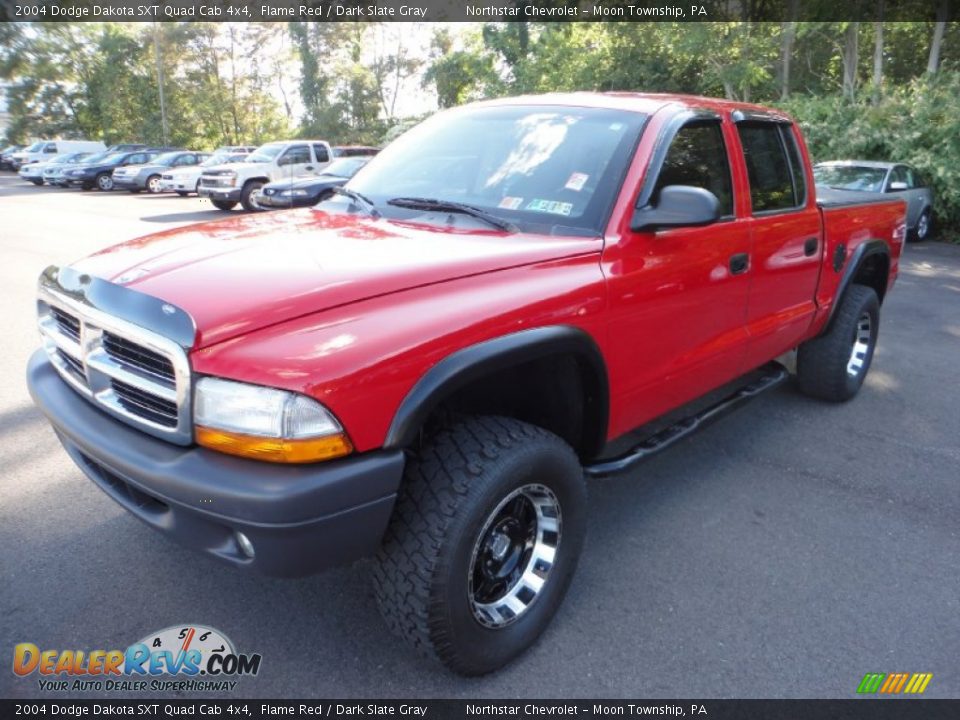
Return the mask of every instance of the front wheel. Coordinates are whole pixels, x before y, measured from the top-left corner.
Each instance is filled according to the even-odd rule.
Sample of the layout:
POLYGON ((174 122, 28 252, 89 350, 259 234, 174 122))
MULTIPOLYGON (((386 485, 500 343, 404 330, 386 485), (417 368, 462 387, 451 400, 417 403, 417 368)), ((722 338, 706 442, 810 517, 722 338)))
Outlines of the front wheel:
POLYGON ((38 186, 42 186, 43 184, 43 180, 31 179, 31 181, 34 185, 38 186))
POLYGON ((244 209, 251 212, 265 210, 260 205, 258 201, 259 196, 264 183, 260 181, 251 180, 246 183, 242 189, 240 201, 244 209))
POLYGON ((586 522, 586 491, 582 470, 572 449, 558 437, 538 427, 509 418, 486 416, 468 418, 440 429, 410 461, 395 509, 374 569, 374 586, 378 604, 389 627, 424 653, 463 675, 480 675, 498 669, 529 648, 548 625, 566 593, 582 547, 586 522))
POLYGON ((112 191, 114 187, 114 183, 111 175, 104 173, 105 174, 98 175, 96 179, 96 185, 100 191, 112 191))
POLYGON ((230 211, 237 205, 237 201, 229 201, 212 199, 211 202, 214 206, 220 210, 225 211, 230 211))
POLYGON ((156 194, 160 193, 161 189, 160 187, 161 179, 159 175, 152 175, 147 179, 146 186, 147 191, 151 194, 156 194))
POLYGON ((799 346, 797 358, 797 375, 801 391, 810 396, 834 402, 842 402, 853 398, 861 387, 870 367, 877 341, 879 325, 879 301, 876 292, 870 287, 854 284, 844 296, 829 329, 826 333, 799 346))

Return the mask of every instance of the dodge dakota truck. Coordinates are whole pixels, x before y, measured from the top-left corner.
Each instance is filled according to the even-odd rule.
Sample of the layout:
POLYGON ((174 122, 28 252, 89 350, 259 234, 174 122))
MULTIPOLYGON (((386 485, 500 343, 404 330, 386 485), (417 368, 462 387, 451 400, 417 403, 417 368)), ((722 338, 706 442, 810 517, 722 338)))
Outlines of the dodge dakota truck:
POLYGON ((376 599, 390 629, 458 673, 476 676, 499 668, 532 644, 556 613, 574 572, 584 538, 588 479, 624 470, 679 441, 711 419, 795 374, 798 390, 825 401, 846 402, 861 389, 877 344, 880 307, 895 281, 906 229, 903 201, 817 198, 803 137, 791 117, 757 106, 688 96, 576 93, 495 100, 441 112, 388 146, 333 196, 313 208, 237 217, 148 235, 40 275, 37 307, 42 344, 27 367, 30 392, 76 464, 98 487, 139 519, 173 539, 239 568, 279 576, 299 576, 371 555, 376 599))

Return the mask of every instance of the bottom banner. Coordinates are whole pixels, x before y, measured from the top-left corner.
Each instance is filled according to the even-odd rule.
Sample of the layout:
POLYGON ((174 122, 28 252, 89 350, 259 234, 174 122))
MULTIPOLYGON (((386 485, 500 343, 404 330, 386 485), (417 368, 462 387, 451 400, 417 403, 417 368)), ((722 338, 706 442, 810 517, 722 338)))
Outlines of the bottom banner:
POLYGON ((712 720, 768 719, 773 720, 921 720, 960 719, 960 700, 891 699, 819 700, 573 700, 565 701, 543 700, 236 700, 173 701, 145 700, 135 702, 116 700, 0 700, 0 718, 148 717, 153 718, 201 717, 206 718, 342 718, 346 717, 451 718, 495 718, 510 717, 537 718, 575 717, 700 718, 712 720))

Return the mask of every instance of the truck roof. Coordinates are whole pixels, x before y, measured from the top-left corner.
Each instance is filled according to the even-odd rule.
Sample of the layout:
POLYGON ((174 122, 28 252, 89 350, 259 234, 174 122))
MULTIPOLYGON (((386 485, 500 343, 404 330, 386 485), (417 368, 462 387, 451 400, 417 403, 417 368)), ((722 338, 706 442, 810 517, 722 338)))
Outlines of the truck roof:
POLYGON ((680 108, 703 109, 719 112, 731 112, 738 111, 780 116, 786 119, 791 119, 788 114, 775 108, 743 102, 693 95, 664 93, 615 92, 586 92, 552 93, 521 96, 483 101, 478 104, 491 105, 541 104, 565 105, 615 109, 652 114, 670 105, 680 108))

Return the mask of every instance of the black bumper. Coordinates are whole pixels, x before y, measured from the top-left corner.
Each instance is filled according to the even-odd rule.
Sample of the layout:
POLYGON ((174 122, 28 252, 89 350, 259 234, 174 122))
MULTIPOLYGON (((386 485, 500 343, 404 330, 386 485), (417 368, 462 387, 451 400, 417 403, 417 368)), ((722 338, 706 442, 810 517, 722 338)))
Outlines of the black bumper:
POLYGON ((201 185, 198 189, 198 195, 201 197, 206 197, 212 200, 235 202, 240 202, 241 196, 242 188, 217 188, 205 187, 201 185))
POLYGON ((51 423, 71 458, 96 485, 138 518, 183 545, 206 552, 236 566, 275 576, 303 576, 368 555, 376 551, 391 515, 405 459, 401 451, 379 451, 337 461, 308 465, 287 466, 236 458, 198 447, 180 447, 151 437, 107 416, 66 385, 41 350, 29 361, 27 381, 32 398, 51 423), (244 554, 235 539, 237 530, 251 539, 255 551, 253 559, 244 554))

